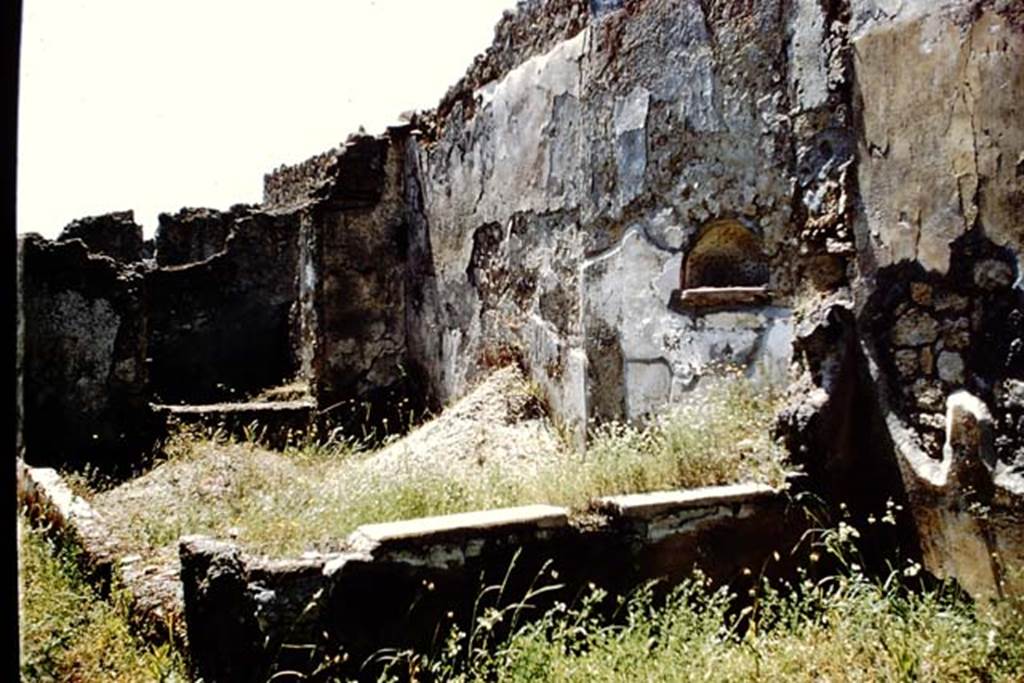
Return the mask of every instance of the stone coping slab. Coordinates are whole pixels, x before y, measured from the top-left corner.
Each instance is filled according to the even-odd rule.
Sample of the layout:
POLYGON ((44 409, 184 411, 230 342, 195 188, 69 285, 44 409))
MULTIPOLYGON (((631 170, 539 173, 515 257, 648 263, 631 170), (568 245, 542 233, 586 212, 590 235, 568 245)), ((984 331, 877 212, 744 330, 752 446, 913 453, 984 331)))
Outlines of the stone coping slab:
POLYGON ((98 514, 86 500, 75 494, 54 469, 31 467, 19 460, 17 464, 17 489, 18 501, 32 520, 48 524, 50 531, 69 535, 83 550, 83 567, 93 579, 105 586, 109 585, 112 568, 116 560, 117 551, 108 531, 98 514))
POLYGON ((19 503, 34 522, 43 522, 49 525, 48 533, 60 533, 66 541, 76 544, 80 551, 79 562, 87 577, 104 595, 110 590, 117 567, 119 583, 129 592, 132 621, 142 636, 154 642, 172 642, 184 646, 186 637, 181 586, 178 565, 139 565, 138 556, 124 555, 97 511, 83 498, 74 493, 55 469, 31 467, 17 460, 17 494, 19 503))
POLYGON ((526 530, 551 530, 568 527, 569 509, 556 506, 538 504, 519 507, 503 508, 375 524, 361 525, 349 536, 357 546, 369 542, 375 545, 418 542, 427 543, 438 543, 464 537, 497 534, 526 530))
POLYGON ((164 412, 173 415, 198 416, 220 413, 224 414, 237 413, 268 413, 290 411, 307 411, 315 409, 316 405, 312 398, 307 400, 260 402, 222 403, 195 405, 152 404, 152 408, 158 412, 164 412))
POLYGON ((778 490, 763 484, 748 483, 684 490, 676 490, 612 496, 600 498, 597 502, 599 509, 615 517, 634 520, 647 520, 667 514, 689 509, 736 505, 757 502, 779 495, 778 490))

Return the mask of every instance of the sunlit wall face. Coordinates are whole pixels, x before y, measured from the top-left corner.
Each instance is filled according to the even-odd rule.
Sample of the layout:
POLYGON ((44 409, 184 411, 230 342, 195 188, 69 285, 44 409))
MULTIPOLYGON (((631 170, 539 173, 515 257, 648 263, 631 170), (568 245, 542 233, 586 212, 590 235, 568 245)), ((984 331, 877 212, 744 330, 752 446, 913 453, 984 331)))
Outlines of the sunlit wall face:
POLYGON ((261 200, 263 174, 282 163, 294 163, 337 144, 361 126, 374 133, 395 122, 402 111, 432 108, 491 40, 495 23, 516 0, 303 0, 291 3, 245 0, 183 0, 173 3, 132 0, 25 0, 21 68, 18 180, 18 230, 54 237, 73 218, 132 208, 150 236, 155 229, 157 213, 187 206, 227 207, 239 202, 254 203, 261 200))

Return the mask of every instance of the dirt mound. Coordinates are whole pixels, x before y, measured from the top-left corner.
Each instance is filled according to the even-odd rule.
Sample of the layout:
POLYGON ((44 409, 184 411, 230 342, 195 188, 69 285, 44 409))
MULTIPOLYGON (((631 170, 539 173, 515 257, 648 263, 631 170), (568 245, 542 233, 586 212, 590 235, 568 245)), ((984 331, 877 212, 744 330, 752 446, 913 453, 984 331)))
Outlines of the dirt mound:
POLYGON ((410 466, 439 469, 477 467, 489 465, 529 468, 557 457, 564 447, 546 417, 538 395, 516 366, 508 366, 492 373, 471 391, 435 418, 387 446, 367 460, 366 466, 382 472, 407 470, 410 466))

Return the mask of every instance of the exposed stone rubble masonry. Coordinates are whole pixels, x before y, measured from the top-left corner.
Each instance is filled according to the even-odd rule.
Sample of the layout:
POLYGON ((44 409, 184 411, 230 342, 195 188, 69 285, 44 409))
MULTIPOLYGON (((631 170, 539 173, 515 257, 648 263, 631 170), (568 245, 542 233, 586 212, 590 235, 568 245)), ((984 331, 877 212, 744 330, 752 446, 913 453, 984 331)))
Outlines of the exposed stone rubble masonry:
POLYGON ((56 241, 65 241, 78 238, 84 242, 91 253, 107 256, 117 261, 128 263, 142 261, 144 252, 142 227, 135 223, 133 211, 123 211, 99 216, 84 218, 75 221, 64 227, 56 241))
POLYGON ((145 303, 145 281, 142 264, 126 264, 104 255, 90 254, 86 244, 79 239, 51 242, 31 233, 19 239, 18 252, 21 306, 18 341, 22 379, 23 442, 33 464, 78 465, 89 463, 99 467, 116 467, 133 464, 153 440, 153 425, 148 403, 147 333, 145 303))
MULTIPOLYGON (((909 507, 900 541, 905 551, 920 553, 925 568, 937 576, 955 578, 976 597, 1007 591, 1007 568, 1024 564, 1024 548, 1019 531, 1024 514, 1024 435, 1020 395, 1013 389, 1024 380, 1024 295, 1021 277, 1024 236, 1020 221, 1024 148, 1024 32, 1017 3, 913 0, 896 4, 861 0, 841 9, 847 65, 840 75, 851 100, 858 135, 855 172, 860 207, 851 224, 857 250, 848 288, 825 292, 802 307, 803 326, 796 333, 798 379, 790 391, 794 398, 780 425, 791 451, 835 504, 843 501, 863 517, 886 500, 909 507), (970 469, 969 483, 954 474, 961 466, 970 469)), ((880 552, 892 539, 876 538, 880 552)))

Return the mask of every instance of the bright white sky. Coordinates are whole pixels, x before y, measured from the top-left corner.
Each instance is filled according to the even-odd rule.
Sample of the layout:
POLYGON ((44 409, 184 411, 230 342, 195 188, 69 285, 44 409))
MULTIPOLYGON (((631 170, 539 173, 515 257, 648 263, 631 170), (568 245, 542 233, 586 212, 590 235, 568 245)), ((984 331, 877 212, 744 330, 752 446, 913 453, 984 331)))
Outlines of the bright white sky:
POLYGON ((491 40, 494 26, 504 10, 516 6, 513 0, 25 0, 21 66, 18 177, 18 230, 54 237, 73 218, 132 208, 148 236, 155 230, 157 214, 187 206, 223 207, 262 200, 262 175, 283 163, 295 163, 338 144, 362 124, 372 134, 397 121, 401 111, 432 108, 491 40))

